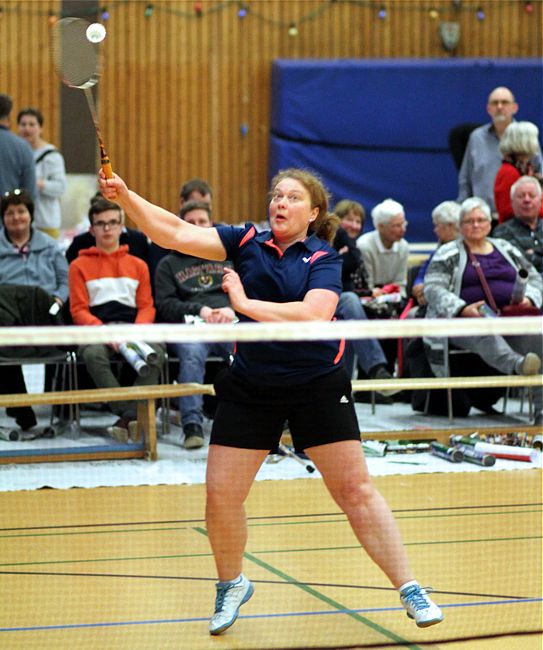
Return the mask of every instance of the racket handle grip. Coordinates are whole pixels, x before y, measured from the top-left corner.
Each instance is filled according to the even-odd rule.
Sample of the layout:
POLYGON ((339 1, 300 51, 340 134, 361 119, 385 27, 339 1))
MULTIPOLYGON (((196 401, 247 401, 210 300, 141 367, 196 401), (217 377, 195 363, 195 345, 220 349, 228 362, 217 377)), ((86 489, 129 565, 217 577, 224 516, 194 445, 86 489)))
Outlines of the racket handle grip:
POLYGON ((112 166, 107 156, 101 158, 101 167, 103 171, 106 178, 108 179, 113 178, 113 173, 112 166))
POLYGON ((101 156, 101 167, 104 174, 107 180, 108 179, 113 178, 113 173, 112 166, 108 156, 104 152, 101 156))

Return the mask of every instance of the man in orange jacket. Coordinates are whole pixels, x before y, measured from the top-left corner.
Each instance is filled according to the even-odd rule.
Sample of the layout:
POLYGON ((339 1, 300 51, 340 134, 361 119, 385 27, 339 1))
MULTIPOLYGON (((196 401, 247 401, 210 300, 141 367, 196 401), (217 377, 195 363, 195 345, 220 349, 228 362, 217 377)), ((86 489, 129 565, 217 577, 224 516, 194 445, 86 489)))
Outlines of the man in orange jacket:
MULTIPOLYGON (((75 325, 101 325, 109 323, 154 323, 155 315, 148 268, 144 261, 128 253, 128 246, 119 243, 123 222, 123 215, 119 206, 101 198, 92 202, 89 212, 91 231, 96 240, 96 246, 80 251, 78 258, 72 262, 69 268, 70 311, 75 325)), ((112 369, 111 361, 119 356, 119 344, 112 343, 81 345, 77 353, 85 362, 88 372, 98 388, 111 388, 121 386, 112 369)), ((132 401, 117 401, 110 404, 111 410, 119 417, 114 425, 108 428, 108 433, 118 440, 126 442, 129 436, 134 437, 136 429, 136 404, 132 401)), ((161 366, 165 358, 161 345, 151 345, 157 357, 155 362, 147 366, 144 373, 135 375, 134 385, 149 385, 158 383, 161 366)))

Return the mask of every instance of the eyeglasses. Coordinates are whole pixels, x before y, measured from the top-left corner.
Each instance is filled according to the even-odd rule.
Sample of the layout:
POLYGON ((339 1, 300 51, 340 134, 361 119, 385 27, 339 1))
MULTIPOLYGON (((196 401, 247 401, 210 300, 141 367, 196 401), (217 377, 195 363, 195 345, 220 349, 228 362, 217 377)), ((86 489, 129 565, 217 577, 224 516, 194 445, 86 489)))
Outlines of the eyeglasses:
POLYGON ((402 222, 391 224, 392 223, 386 224, 389 228, 396 229, 406 229, 408 225, 408 221, 404 221, 402 222))
POLYGON ((98 221, 93 223, 91 227, 96 228, 103 230, 107 229, 105 228, 112 229, 119 226, 120 226, 121 222, 120 220, 111 220, 106 222, 104 221, 98 221))
POLYGON ((461 222, 461 225, 470 226, 479 226, 481 225, 490 223, 490 221, 486 219, 469 219, 461 222))
POLYGON ((491 100, 489 103, 489 105, 494 106, 501 105, 499 104, 505 105, 509 105, 513 103, 513 101, 509 100, 491 100))

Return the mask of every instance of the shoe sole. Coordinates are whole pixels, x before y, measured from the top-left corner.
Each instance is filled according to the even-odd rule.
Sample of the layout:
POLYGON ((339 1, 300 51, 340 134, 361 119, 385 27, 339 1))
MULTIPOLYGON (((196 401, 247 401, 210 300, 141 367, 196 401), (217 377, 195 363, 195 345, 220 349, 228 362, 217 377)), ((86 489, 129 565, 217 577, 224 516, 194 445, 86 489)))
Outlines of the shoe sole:
POLYGON ((533 353, 528 353, 526 356, 522 365, 522 375, 526 376, 535 375, 538 373, 541 367, 541 361, 539 357, 533 353))
POLYGON ((128 429, 123 429, 119 427, 111 427, 107 429, 108 434, 117 442, 124 444, 128 444, 128 429))
POLYGON ((185 440, 184 445, 185 449, 192 449, 201 448, 204 444, 204 439, 203 437, 195 436, 190 436, 189 438, 185 440))
POLYGON ((254 586, 250 582, 248 590, 240 604, 233 618, 225 624, 218 628, 212 631, 210 629, 210 634, 214 636, 219 635, 225 631, 232 626, 237 619, 239 615, 239 608, 249 600, 252 596, 254 592, 254 586))
POLYGON ((432 619, 428 621, 421 622, 417 622, 413 616, 407 612, 406 613, 409 619, 415 620, 417 627, 422 628, 430 627, 431 626, 439 623, 443 621, 444 617, 442 615, 440 618, 432 619))
POLYGON ((129 438, 135 443, 139 442, 140 435, 139 437, 138 434, 138 422, 134 420, 129 422, 129 438))

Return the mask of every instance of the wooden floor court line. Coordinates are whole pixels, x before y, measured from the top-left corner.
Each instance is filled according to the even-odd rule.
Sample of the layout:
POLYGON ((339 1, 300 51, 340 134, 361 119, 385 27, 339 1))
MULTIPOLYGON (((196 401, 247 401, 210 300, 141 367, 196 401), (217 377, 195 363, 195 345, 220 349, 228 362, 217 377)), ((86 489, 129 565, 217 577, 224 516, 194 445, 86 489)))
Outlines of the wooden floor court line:
MULTIPOLYGON (((192 519, 157 520, 87 523, 83 524, 65 524, 32 526, 0 527, 0 532, 51 530, 67 529, 110 528, 131 525, 135 526, 144 525, 179 524, 186 524, 205 523, 203 518, 192 519)), ((450 506, 407 508, 391 508, 397 520, 402 517, 400 513, 417 513, 458 511, 485 510, 507 507, 518 507, 518 508, 543 506, 543 501, 515 503, 510 502, 495 504, 474 504, 459 506, 450 506)), ((340 510, 333 512, 311 513, 292 513, 277 515, 247 516, 248 526, 257 526, 259 520, 268 520, 271 522, 260 525, 275 525, 276 520, 297 519, 303 520, 308 518, 323 517, 341 517, 344 522, 346 518, 340 510)), ((304 525, 307 521, 299 521, 304 525)), ((279 522, 279 526, 283 523, 289 522, 279 522)))
MULTIPOLYGON (((201 577, 183 576, 144 574, 108 573, 64 571, 44 571, 0 570, 0 575, 44 576, 102 578, 168 581, 199 582, 210 582, 215 583, 216 579, 212 577, 201 577)), ((369 591, 376 591, 395 592, 394 587, 385 587, 373 585, 365 585, 340 583, 299 581, 293 578, 286 581, 287 584, 300 587, 311 587, 353 589, 369 591)), ((502 594, 446 590, 436 589, 432 592, 437 594, 461 596, 479 598, 483 597, 511 601, 538 601, 542 598, 523 595, 502 594)), ((286 584, 284 580, 273 580, 251 579, 254 585, 281 585, 286 584)), ((107 562, 118 561, 119 558, 110 558, 103 560, 83 560, 79 562, 107 562)), ((147 558, 121 558, 121 560, 158 559, 164 558, 145 557, 147 558)), ((64 560, 59 562, 77 565, 78 561, 64 560)), ((247 559, 252 559, 253 554, 249 554, 247 559)))
MULTIPOLYGON (((324 500, 325 491, 319 481, 284 481, 255 486, 255 500, 248 505, 250 527, 245 569, 257 587, 254 598, 242 609, 239 621, 222 641, 222 648, 301 648, 295 630, 333 629, 334 636, 327 647, 355 647, 353 639, 360 639, 359 647, 375 647, 393 644, 416 648, 459 639, 537 633, 543 597, 536 578, 537 563, 516 575, 517 561, 536 559, 541 546, 541 470, 445 476, 394 476, 381 481, 412 557, 419 566, 428 563, 436 597, 447 618, 442 625, 422 631, 409 622, 391 586, 371 565, 351 536, 345 516, 324 500), (476 565, 488 557, 506 557, 514 549, 523 549, 504 569, 513 569, 503 580, 499 570, 488 574, 476 565), (258 635, 264 629, 270 646, 250 640, 253 632, 258 635), (449 571, 438 558, 455 558, 454 567, 449 571), (282 630, 294 630, 292 638, 281 637, 282 630), (446 488, 437 497, 428 488, 446 488)), ((49 650, 59 647, 145 649, 150 647, 199 649, 217 647, 207 634, 207 623, 212 606, 214 571, 201 513, 203 488, 165 486, 149 488, 61 491, 8 496, 2 503, 6 515, 0 537, 3 550, 0 577, 11 591, 30 588, 37 599, 53 587, 58 595, 74 589, 84 603, 86 593, 117 592, 121 594, 169 594, 165 601, 140 609, 127 605, 112 612, 106 609, 80 610, 78 603, 57 604, 50 616, 21 599, 19 616, 11 617, 13 606, 0 613, 0 646, 19 649, 34 646, 49 650), (164 495, 176 495, 165 505, 164 495), (177 595, 174 607, 170 594, 177 595)), ((316 636, 305 647, 326 647, 325 637, 316 636)))

